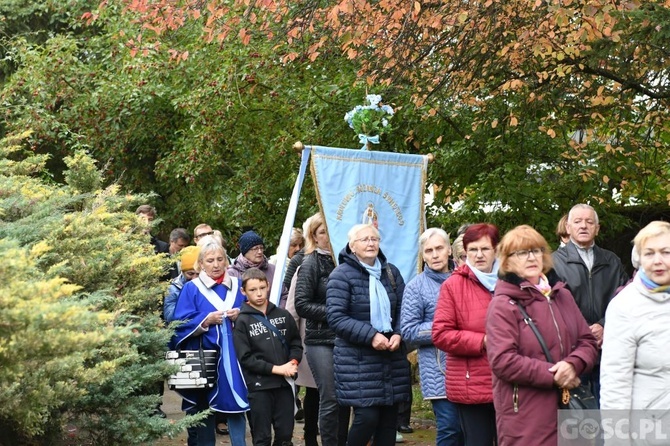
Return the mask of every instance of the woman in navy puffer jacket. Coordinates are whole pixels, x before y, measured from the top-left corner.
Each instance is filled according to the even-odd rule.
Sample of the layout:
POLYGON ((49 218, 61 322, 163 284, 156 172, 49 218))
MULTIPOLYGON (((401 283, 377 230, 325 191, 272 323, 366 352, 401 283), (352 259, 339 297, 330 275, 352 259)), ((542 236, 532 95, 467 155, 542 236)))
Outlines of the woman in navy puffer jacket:
POLYGON ((395 445, 398 402, 409 401, 410 379, 409 365, 405 352, 401 347, 400 314, 404 283, 398 268, 388 263, 379 249, 379 233, 373 225, 356 225, 348 233, 349 244, 339 254, 339 266, 331 273, 327 287, 327 322, 336 334, 334 353, 334 367, 337 399, 341 405, 353 407, 354 419, 348 434, 347 446, 365 446, 374 435, 376 446, 391 446, 395 445))

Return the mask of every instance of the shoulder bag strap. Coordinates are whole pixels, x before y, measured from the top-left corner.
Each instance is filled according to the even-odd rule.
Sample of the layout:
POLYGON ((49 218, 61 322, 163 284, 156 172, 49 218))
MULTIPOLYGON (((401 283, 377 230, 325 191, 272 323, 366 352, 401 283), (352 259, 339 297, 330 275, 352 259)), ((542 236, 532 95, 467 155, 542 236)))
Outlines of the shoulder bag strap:
POLYGON ((391 269, 387 262, 386 267, 386 268, 385 268, 391 285, 394 293, 397 287, 396 282, 391 269))
POLYGON ((537 327, 532 320, 522 305, 518 301, 516 303, 523 317, 524 321, 531 329, 537 338, 543 351, 547 361, 553 364, 554 361, 548 348, 542 336, 537 327))
POLYGON ((277 328, 273 325, 265 318, 257 314, 252 314, 253 317, 258 320, 262 323, 273 333, 277 336, 280 341, 286 352, 287 356, 290 354, 290 350, 285 338, 277 328))

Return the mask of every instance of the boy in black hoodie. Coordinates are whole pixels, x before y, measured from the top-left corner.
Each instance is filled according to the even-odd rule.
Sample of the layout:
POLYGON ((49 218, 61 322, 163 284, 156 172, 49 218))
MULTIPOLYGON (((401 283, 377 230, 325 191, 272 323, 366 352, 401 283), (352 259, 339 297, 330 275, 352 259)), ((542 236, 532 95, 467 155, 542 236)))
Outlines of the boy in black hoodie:
POLYGON ((254 446, 290 446, 294 427, 294 411, 295 397, 293 391, 293 379, 297 373, 297 366, 302 357, 302 343, 296 323, 290 313, 268 301, 268 292, 269 286, 265 273, 256 268, 250 268, 242 274, 242 291, 248 300, 242 307, 234 327, 233 338, 236 351, 248 389, 248 398, 250 406, 250 423, 253 427, 252 436, 254 446), (273 444, 271 428, 274 428, 275 439, 273 444))

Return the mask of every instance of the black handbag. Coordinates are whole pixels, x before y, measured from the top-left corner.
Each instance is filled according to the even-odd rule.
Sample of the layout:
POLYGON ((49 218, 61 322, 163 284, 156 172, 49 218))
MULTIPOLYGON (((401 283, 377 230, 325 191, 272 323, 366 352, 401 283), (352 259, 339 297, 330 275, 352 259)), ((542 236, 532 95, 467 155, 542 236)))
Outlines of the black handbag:
MULTIPOLYGON (((598 406, 597 402, 589 386, 582 384, 573 389, 568 389, 560 388, 559 409, 578 410, 597 410, 598 406)), ((548 362, 554 364, 554 361, 544 340, 539 330, 521 304, 516 302, 525 322, 531 329, 537 338, 548 362)))

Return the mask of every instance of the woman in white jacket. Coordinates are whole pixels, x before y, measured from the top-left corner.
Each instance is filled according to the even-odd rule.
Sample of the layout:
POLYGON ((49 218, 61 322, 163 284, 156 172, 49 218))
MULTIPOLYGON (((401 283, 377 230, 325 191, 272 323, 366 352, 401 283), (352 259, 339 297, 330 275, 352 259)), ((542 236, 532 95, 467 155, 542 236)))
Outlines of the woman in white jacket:
MULTIPOLYGON (((611 301, 606 312, 606 320, 601 367, 601 410, 645 410, 670 409, 670 357, 668 353, 670 346, 670 222, 654 221, 641 230, 635 238, 634 243, 640 262, 640 268, 633 281, 611 301)), ((631 419, 631 430, 636 427, 631 419)), ((646 440, 645 444, 653 443, 646 440)))

